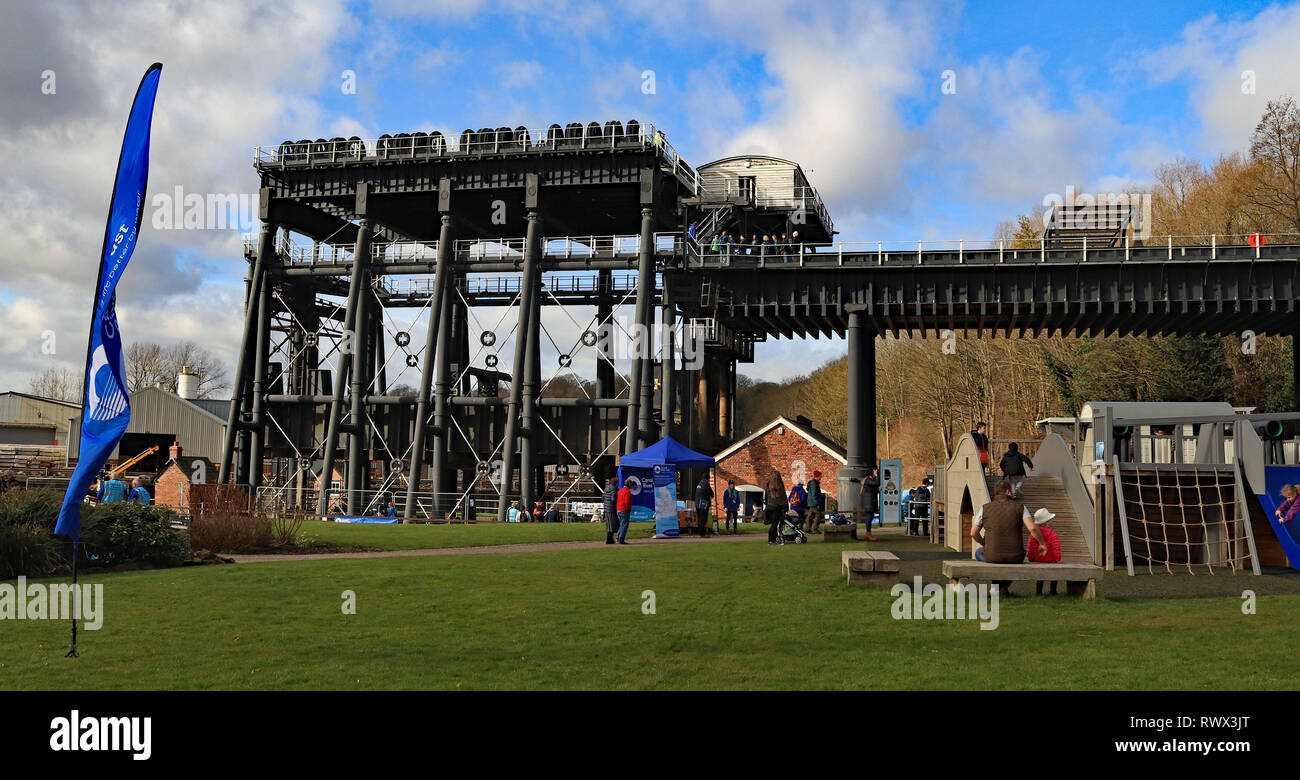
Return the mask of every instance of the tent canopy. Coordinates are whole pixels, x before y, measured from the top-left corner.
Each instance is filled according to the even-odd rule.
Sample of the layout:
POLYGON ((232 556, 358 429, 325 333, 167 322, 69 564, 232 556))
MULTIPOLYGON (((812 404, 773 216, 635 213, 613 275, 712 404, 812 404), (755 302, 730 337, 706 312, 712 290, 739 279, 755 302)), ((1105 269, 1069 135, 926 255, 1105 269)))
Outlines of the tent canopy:
POLYGON ((622 457, 619 462, 619 466, 651 467, 658 464, 671 464, 680 468, 711 468, 716 465, 713 458, 691 450, 670 437, 666 437, 658 442, 637 452, 630 453, 622 457))

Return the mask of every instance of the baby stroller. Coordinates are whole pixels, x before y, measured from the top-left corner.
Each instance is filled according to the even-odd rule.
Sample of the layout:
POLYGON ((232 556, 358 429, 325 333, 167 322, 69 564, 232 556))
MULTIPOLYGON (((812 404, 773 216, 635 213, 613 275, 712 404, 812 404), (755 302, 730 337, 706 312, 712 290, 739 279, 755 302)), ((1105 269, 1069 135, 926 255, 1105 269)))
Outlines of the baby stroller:
POLYGON ((782 518, 778 533, 781 542, 792 542, 798 544, 807 543, 808 537, 802 526, 803 521, 795 511, 789 511, 782 518))

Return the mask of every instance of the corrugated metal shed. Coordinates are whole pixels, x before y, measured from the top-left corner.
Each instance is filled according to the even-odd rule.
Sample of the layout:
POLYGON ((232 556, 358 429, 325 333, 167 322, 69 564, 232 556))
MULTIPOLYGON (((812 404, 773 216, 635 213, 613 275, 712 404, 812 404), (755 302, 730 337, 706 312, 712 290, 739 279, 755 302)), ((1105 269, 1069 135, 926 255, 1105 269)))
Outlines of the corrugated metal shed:
POLYGON ((13 391, 0 393, 0 422, 9 423, 52 425, 59 431, 66 430, 68 419, 78 414, 81 405, 13 391))
MULTIPOLYGON (((220 460, 226 421, 197 404, 157 387, 149 387, 131 394, 131 418, 126 432, 169 436, 181 444, 186 455, 209 458, 214 461, 220 460)), ((80 418, 79 414, 73 423, 73 430, 68 442, 68 455, 71 460, 79 457, 79 438, 80 418)), ((223 404, 228 410, 229 402, 209 401, 213 404, 223 404)), ((121 455, 115 450, 109 458, 116 458, 121 455)))

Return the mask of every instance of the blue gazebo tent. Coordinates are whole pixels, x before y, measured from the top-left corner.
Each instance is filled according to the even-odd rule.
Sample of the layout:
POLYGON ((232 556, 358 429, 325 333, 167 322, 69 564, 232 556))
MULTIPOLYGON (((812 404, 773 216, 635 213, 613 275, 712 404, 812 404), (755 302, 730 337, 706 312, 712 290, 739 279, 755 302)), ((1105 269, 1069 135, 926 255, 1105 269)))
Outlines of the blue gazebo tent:
MULTIPOLYGON (((623 484, 630 477, 634 478, 634 495, 633 520, 656 520, 657 537, 675 537, 678 533, 675 512, 670 520, 666 511, 656 511, 655 476, 655 467, 672 466, 674 471, 685 468, 713 468, 716 462, 713 458, 694 451, 667 436, 660 441, 641 450, 621 457, 619 463, 619 485, 623 484)), ((674 510, 676 503, 674 490, 672 494, 674 510)), ((669 500, 666 493, 663 500, 669 500)))
POLYGON ((619 462, 620 466, 633 466, 652 469, 654 465, 667 464, 674 465, 678 468, 713 468, 716 464, 712 457, 693 451, 670 437, 666 437, 658 442, 643 449, 623 456, 619 462))

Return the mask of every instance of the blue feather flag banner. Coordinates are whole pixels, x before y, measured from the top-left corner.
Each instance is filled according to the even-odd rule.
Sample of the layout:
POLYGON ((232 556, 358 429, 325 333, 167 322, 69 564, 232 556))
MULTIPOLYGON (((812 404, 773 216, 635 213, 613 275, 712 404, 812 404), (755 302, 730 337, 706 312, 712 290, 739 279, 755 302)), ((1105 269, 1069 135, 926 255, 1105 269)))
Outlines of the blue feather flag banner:
POLYGON ((86 365, 78 462, 66 493, 55 530, 58 535, 79 539, 81 505, 88 488, 125 432, 130 416, 122 342, 115 311, 117 285, 134 250, 144 211, 152 116, 162 65, 156 62, 145 73, 133 102, 123 141, 110 207, 94 296, 86 365))

